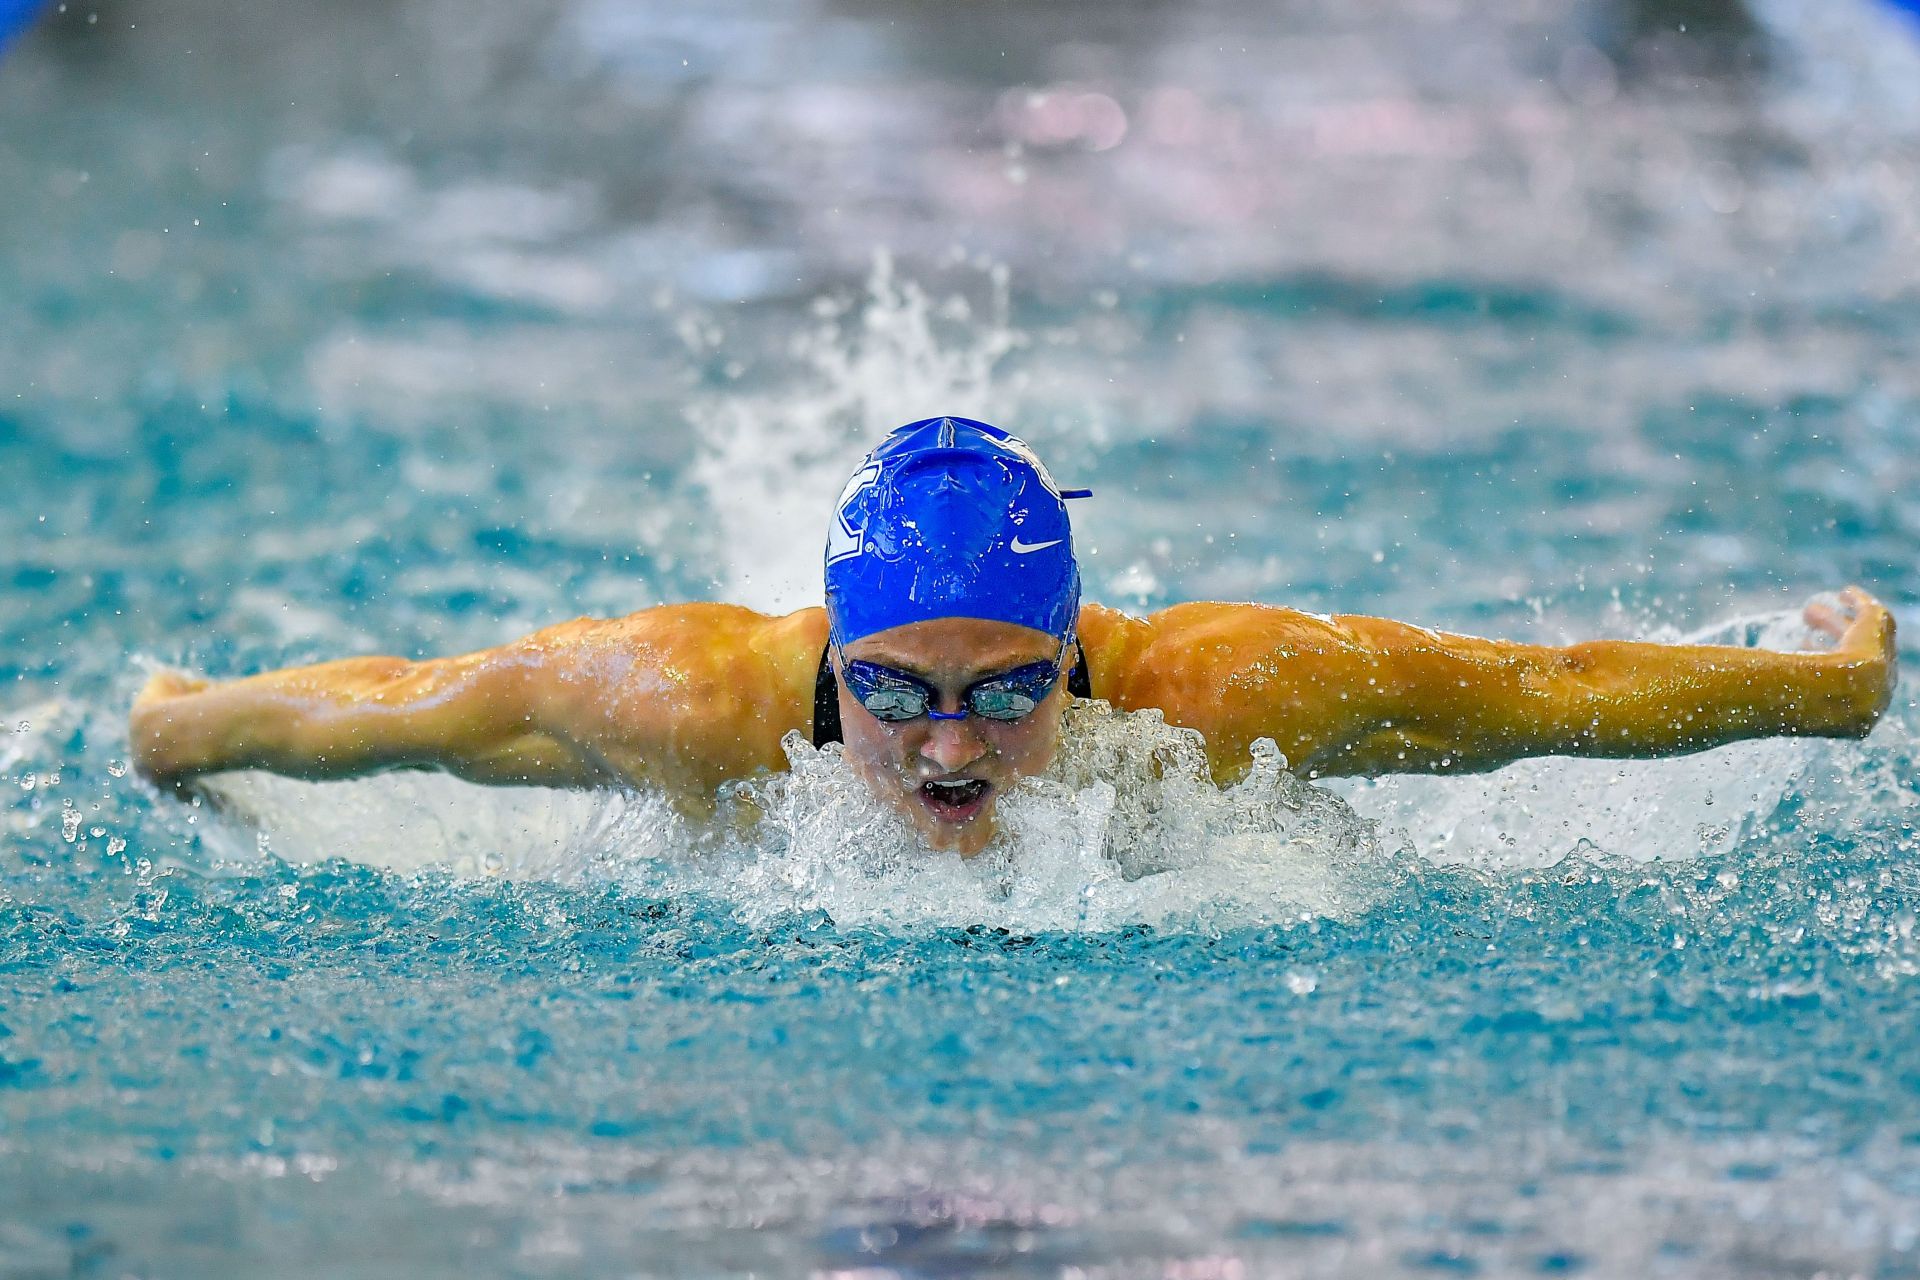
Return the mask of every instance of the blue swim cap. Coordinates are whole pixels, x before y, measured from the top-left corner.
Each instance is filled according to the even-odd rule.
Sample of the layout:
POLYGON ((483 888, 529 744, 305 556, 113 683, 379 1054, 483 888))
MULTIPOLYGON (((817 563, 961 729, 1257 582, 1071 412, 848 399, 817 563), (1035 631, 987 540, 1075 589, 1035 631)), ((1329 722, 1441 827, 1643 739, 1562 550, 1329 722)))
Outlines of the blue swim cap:
POLYGON ((1061 491, 1027 444, 987 423, 944 416, 900 426, 867 456, 841 493, 829 533, 825 562, 826 602, 834 644, 844 645, 893 627, 936 618, 967 617, 1009 622, 1064 639, 1077 621, 1080 585, 1064 498, 1088 496, 1088 491, 1061 491))

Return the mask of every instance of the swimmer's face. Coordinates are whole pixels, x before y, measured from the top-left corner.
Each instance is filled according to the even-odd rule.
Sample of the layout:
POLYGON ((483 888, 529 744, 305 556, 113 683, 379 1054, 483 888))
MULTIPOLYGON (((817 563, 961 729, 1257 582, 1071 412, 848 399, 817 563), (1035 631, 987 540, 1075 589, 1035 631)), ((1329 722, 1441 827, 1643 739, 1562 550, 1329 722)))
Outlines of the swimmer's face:
MULTIPOLYGON (((840 712, 845 752, 857 775, 886 803, 904 815, 933 848, 972 857, 992 839, 998 795, 1019 778, 1045 770, 1057 751, 1067 696, 1063 677, 1031 713, 1015 721, 997 721, 970 714, 965 719, 935 721, 924 715, 898 724, 881 721, 864 708, 841 681, 840 712)), ((915 623, 876 633, 845 647, 844 658, 875 663, 914 675, 939 690, 938 710, 957 711, 968 686, 1024 665, 1055 660, 1060 650, 1059 639, 1011 623, 967 618, 950 618, 915 623)))

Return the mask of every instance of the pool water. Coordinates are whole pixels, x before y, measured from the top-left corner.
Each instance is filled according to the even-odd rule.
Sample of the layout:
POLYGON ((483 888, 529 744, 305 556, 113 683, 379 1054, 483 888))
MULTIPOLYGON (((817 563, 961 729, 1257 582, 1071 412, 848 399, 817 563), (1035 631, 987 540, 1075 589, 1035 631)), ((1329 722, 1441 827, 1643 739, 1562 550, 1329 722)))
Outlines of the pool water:
POLYGON ((785 610, 816 601, 820 515, 863 445, 895 422, 946 410, 1016 425, 1090 502, 1075 510, 1090 597, 1141 611, 1188 598, 1254 599, 1550 642, 1605 634, 1798 646, 1805 599, 1861 581, 1920 635, 1920 393, 1910 352, 1920 332, 1920 26, 1896 7, 1775 0, 1698 8, 1684 32, 1655 6, 1063 4, 1020 10, 843 4, 414 3, 264 9, 243 24, 208 0, 55 12, 0 70, 0 1241, 0 1276, 1900 1276, 1920 1274, 1920 745, 1910 684, 1864 743, 1757 742, 1668 763, 1533 761, 1481 778, 1299 784, 1270 759, 1225 793, 1197 778, 1192 744, 1152 719, 1081 710, 1066 760, 1009 804, 1009 839, 972 865, 927 858, 872 812, 830 752, 728 797, 760 822, 693 826, 648 796, 479 789, 415 774, 320 786, 237 775, 195 805, 156 795, 128 771, 124 708, 154 663, 232 674, 345 654, 458 652, 564 618, 704 598, 785 610))

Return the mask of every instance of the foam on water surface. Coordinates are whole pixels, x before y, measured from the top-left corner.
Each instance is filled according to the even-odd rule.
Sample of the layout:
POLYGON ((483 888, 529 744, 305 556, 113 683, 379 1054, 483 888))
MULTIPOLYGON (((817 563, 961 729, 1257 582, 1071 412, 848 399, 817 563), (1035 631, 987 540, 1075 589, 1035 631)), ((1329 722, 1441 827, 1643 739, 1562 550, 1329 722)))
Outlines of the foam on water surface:
POLYGON ((1192 928, 1283 922, 1356 912, 1391 880, 1394 860, 1376 844, 1375 832, 1337 797, 1291 776, 1270 742, 1257 743, 1252 772, 1228 789, 1214 787, 1196 735, 1167 726, 1156 712, 1122 714, 1097 701, 1070 708, 1061 755, 1045 776, 1026 780, 1000 801, 1001 834, 972 860, 933 852, 848 769, 837 745, 818 750, 791 734, 785 743, 790 770, 729 785, 716 819, 689 820, 656 796, 629 792, 480 788, 449 778, 412 774, 316 785, 256 774, 222 775, 204 787, 215 807, 202 838, 215 860, 247 862, 262 852, 308 865, 336 857, 401 871, 546 878, 572 884, 612 881, 634 890, 715 897, 752 923, 818 910, 843 927, 968 925, 1096 931, 1143 923, 1192 928))

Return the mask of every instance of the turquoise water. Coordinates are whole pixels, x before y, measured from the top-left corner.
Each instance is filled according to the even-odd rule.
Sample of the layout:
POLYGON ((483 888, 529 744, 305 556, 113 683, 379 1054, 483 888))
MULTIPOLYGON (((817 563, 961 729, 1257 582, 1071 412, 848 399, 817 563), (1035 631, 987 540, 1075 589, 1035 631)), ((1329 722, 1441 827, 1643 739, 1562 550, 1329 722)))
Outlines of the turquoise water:
POLYGON ((1865 743, 1762 743, 1656 765, 1533 763, 1487 777, 1308 790, 1265 775, 1226 797, 1127 765, 1170 741, 1154 725, 1087 718, 1081 755, 1017 807, 1012 841, 978 869, 927 862, 867 825, 831 761, 801 752, 793 782, 754 784, 770 821, 749 833, 690 830, 642 798, 478 791, 415 777, 321 787, 227 779, 218 811, 158 797, 125 772, 124 707, 154 661, 228 674, 355 652, 454 652, 562 618, 698 597, 790 608, 815 600, 819 517, 861 443, 892 422, 950 408, 1020 425, 1064 478, 1097 489, 1081 530, 1091 595, 1133 609, 1193 598, 1259 599, 1534 639, 1695 634, 1791 646, 1799 604, 1849 580, 1869 584, 1920 634, 1916 259, 1920 44, 1893 10, 1773 1, 1680 35, 1634 5, 1495 16, 1425 4, 1346 12, 1139 4, 978 15, 810 6, 346 6, 235 23, 212 2, 59 14, 0 66, 0 907, 0 1275, 1905 1276, 1920 1273, 1918 714, 1908 685, 1865 743))

